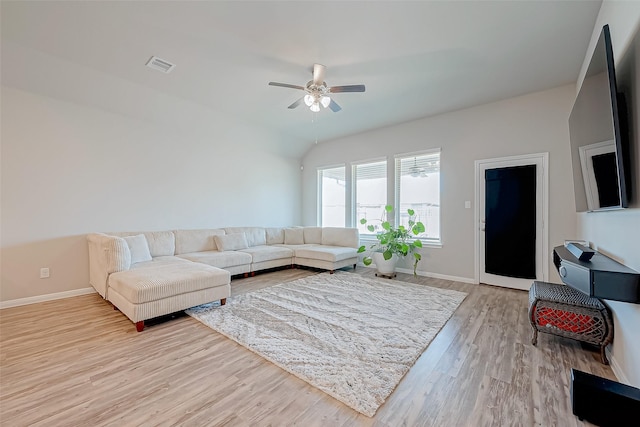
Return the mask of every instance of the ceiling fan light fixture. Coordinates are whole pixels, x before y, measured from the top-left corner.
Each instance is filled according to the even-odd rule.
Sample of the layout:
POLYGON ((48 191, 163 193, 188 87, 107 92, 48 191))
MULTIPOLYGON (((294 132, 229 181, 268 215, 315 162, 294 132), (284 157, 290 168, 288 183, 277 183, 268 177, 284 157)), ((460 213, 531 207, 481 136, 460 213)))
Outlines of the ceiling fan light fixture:
POLYGON ((324 108, 328 108, 334 112, 338 112, 342 109, 329 94, 339 93, 360 92, 364 92, 366 87, 362 84, 354 85, 332 86, 330 88, 324 80, 325 70, 326 66, 319 64, 314 64, 312 74, 313 78, 303 86, 285 83, 271 82, 267 83, 271 86, 281 87, 295 89, 304 91, 305 95, 294 102, 287 108, 293 109, 299 106, 302 102, 314 112, 320 111, 320 105, 324 108))
POLYGON ((315 101, 314 97, 310 94, 306 94, 304 97, 304 103, 309 107, 311 107, 315 101))

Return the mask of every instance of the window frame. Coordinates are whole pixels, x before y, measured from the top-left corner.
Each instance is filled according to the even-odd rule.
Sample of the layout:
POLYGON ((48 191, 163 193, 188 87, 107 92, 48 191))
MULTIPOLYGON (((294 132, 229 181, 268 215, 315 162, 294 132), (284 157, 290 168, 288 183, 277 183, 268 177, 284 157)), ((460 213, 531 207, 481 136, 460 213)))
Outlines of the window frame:
MULTIPOLYGON (((437 154, 439 166, 438 167, 438 174, 441 175, 441 148, 434 148, 415 152, 402 153, 394 155, 394 167, 393 176, 394 180, 393 191, 393 195, 394 219, 393 217, 394 224, 400 224, 400 214, 401 216, 400 206, 401 160, 419 157, 431 156, 437 154)), ((418 237, 424 246, 435 247, 441 247, 442 243, 441 204, 442 194, 441 190, 442 188, 440 179, 439 177, 438 196, 438 207, 439 215, 438 232, 439 238, 418 237)))
POLYGON ((317 212, 316 219, 317 226, 322 227, 323 225, 323 177, 324 179, 323 172, 327 170, 343 168, 344 176, 345 187, 344 202, 345 209, 344 214, 344 226, 348 227, 347 211, 350 209, 347 202, 348 200, 348 193, 347 188, 348 188, 347 165, 346 163, 341 163, 339 164, 329 165, 317 167, 316 171, 317 187, 317 212))
MULTIPOLYGON (((360 218, 357 217, 358 212, 357 207, 357 167, 363 165, 379 163, 385 162, 385 196, 386 204, 388 204, 389 196, 389 159, 386 157, 378 157, 376 158, 351 162, 351 186, 350 184, 351 192, 351 202, 349 208, 351 210, 350 214, 352 227, 358 228, 360 223, 360 218)), ((375 240, 375 233, 366 232, 359 232, 361 239, 366 240, 375 240)))

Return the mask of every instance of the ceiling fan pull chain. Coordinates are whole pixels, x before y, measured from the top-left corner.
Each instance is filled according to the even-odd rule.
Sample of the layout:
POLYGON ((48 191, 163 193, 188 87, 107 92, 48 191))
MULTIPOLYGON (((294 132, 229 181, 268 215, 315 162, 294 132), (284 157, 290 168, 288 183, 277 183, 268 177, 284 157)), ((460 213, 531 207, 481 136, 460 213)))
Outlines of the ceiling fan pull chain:
POLYGON ((312 124, 314 129, 315 139, 315 143, 317 146, 318 142, 318 130, 316 116, 317 116, 317 112, 312 112, 312 124))

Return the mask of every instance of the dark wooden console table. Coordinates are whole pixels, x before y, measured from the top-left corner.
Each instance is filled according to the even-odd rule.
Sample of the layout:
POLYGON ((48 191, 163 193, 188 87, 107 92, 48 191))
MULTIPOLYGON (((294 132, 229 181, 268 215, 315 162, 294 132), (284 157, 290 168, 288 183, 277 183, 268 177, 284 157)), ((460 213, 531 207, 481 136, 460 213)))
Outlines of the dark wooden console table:
POLYGON ((591 297, 603 299, 628 302, 640 304, 640 273, 619 263, 597 251, 589 261, 582 261, 577 258, 564 246, 558 246, 553 249, 553 262, 563 282, 581 292, 591 297))

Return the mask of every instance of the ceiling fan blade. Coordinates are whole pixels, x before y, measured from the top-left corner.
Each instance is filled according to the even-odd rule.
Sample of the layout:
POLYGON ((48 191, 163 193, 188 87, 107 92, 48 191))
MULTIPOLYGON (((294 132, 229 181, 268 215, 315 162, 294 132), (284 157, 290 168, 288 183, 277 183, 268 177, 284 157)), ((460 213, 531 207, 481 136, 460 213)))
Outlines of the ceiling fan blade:
POLYGON ((324 65, 318 64, 314 64, 313 69, 313 81, 314 85, 318 86, 322 85, 324 81, 325 71, 326 67, 324 65))
POLYGON ((362 85, 354 85, 336 86, 330 87, 329 90, 330 93, 334 93, 355 92, 365 92, 365 85, 360 84, 362 85))
POLYGON ((272 86, 282 87, 296 89, 302 90, 306 89, 302 86, 289 84, 273 82, 269 82, 268 84, 272 86))
POLYGON ((300 98, 290 105, 288 107, 289 109, 293 109, 298 107, 303 100, 305 98, 303 97, 301 98, 300 98))
POLYGON ((329 105, 329 107, 333 112, 337 112, 341 110, 342 108, 332 99, 329 105))

